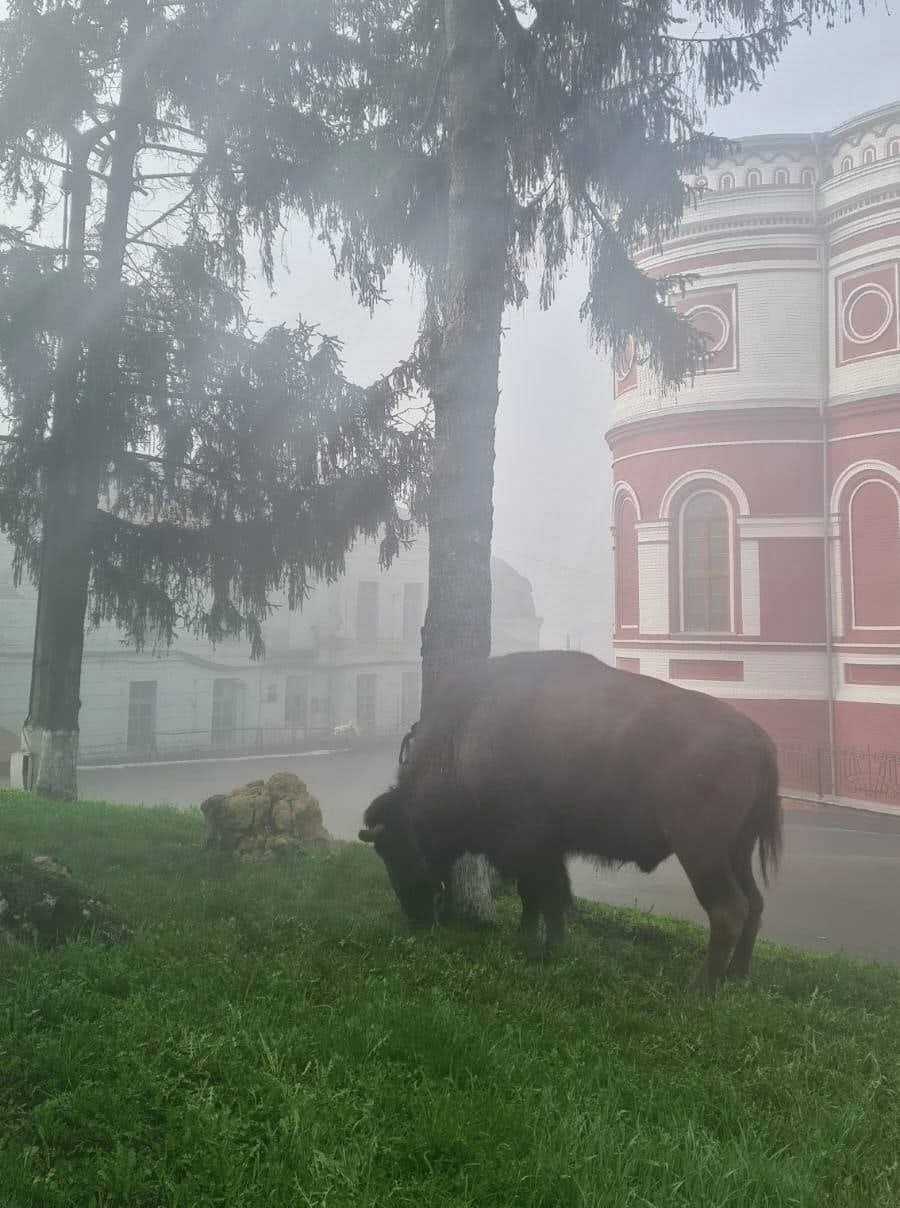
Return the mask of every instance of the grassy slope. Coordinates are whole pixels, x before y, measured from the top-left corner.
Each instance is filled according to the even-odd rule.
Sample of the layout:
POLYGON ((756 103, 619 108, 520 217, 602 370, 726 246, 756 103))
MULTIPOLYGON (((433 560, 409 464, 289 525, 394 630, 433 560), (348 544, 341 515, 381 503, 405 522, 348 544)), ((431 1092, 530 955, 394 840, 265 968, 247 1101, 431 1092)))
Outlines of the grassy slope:
POLYGON ((378 860, 360 845, 286 867, 231 867, 200 851, 197 815, 92 804, 36 805, 0 792, 0 845, 56 854, 137 924, 133 942, 110 950, 85 943, 44 955, 0 949, 0 1207, 104 1205, 449 1206, 721 1208, 725 1205, 884 1208, 900 1206, 900 972, 762 946, 753 987, 730 988, 711 1004, 681 991, 700 955, 702 933, 689 926, 601 908, 590 909, 559 963, 546 969, 523 962, 514 944, 515 902, 502 903, 503 927, 496 935, 412 934, 402 925, 378 860))

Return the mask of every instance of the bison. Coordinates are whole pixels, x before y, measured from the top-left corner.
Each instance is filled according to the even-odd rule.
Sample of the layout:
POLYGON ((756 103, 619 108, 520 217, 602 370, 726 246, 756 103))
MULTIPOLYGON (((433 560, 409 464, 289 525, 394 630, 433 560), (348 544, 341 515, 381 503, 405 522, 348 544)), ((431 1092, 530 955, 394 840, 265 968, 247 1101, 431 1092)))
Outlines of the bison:
POLYGON ((516 882, 522 905, 521 928, 529 945, 536 946, 540 916, 544 917, 548 955, 561 944, 571 893, 565 858, 578 853, 612 866, 631 862, 647 873, 675 853, 709 919, 709 944, 694 985, 711 992, 722 975, 746 976, 764 905, 751 865, 756 847, 764 883, 778 862, 783 835, 775 749, 763 729, 728 705, 709 696, 612 668, 584 653, 551 651, 508 655, 464 666, 441 680, 433 705, 407 750, 395 784, 366 809, 360 839, 375 844, 402 907, 414 923, 431 924, 454 863, 464 853, 483 853, 502 876, 516 882))

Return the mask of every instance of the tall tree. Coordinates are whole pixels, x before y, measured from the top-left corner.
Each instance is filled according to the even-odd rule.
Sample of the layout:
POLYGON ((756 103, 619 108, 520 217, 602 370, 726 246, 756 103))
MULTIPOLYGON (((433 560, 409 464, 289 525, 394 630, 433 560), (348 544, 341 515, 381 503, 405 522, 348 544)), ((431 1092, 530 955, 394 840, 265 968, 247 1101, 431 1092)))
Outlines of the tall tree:
MULTIPOLYGON (((286 584, 293 603, 303 597, 308 574, 335 575, 354 536, 382 528, 387 559, 406 534, 395 503, 415 488, 427 450, 421 439, 394 421, 395 404, 409 384, 406 367, 365 393, 343 380, 336 346, 303 326, 253 341, 241 305, 244 230, 258 235, 264 269, 271 274, 273 243, 286 208, 300 210, 329 232, 333 221, 324 190, 334 135, 318 115, 321 93, 348 64, 338 37, 315 3, 296 7, 273 0, 252 11, 236 0, 190 2, 13 0, 0 31, 0 164, 7 201, 23 219, 0 233, 0 367, 11 432, 0 453, 0 525, 14 537, 20 569, 27 564, 40 582, 29 726, 40 739, 37 789, 55 796, 74 796, 82 651, 86 611, 124 623, 134 639, 171 638, 176 624, 189 624, 213 637, 247 632, 257 648, 269 590, 286 584), (65 210, 63 247, 47 242, 59 208, 65 210)), ((377 295, 379 269, 369 261, 357 284, 377 295)))
MULTIPOLYGON (((737 90, 754 88, 798 28, 851 13, 847 0, 693 0, 677 5, 667 0, 404 0, 347 0, 371 57, 364 66, 365 85, 355 89, 370 98, 367 157, 354 149, 369 184, 367 222, 360 225, 360 243, 392 244, 422 269, 430 283, 425 335, 434 353, 430 377, 435 429, 434 470, 429 503, 431 538, 430 598, 423 643, 424 709, 442 668, 467 659, 485 657, 489 650, 491 506, 502 309, 524 299, 526 271, 536 262, 542 267, 540 302, 550 305, 559 279, 575 256, 589 263, 589 288, 581 310, 594 340, 615 357, 630 338, 662 383, 677 383, 702 362, 704 343, 669 303, 687 284, 681 276, 649 278, 635 265, 634 253, 669 236, 694 198, 684 179, 724 145, 703 131, 706 107, 728 101, 737 90)), ((486 873, 467 865, 463 909, 490 918, 486 873)))

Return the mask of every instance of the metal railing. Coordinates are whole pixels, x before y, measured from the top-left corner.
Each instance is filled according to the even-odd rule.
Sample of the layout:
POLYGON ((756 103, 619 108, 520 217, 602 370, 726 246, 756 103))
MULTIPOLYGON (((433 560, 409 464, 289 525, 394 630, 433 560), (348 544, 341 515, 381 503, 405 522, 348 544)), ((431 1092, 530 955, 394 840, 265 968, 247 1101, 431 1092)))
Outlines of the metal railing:
POLYGON ((869 748, 836 747, 832 750, 798 742, 777 743, 781 785, 783 789, 799 791, 821 797, 833 797, 895 805, 900 805, 900 751, 885 751, 869 748))
POLYGON ((392 726, 346 733, 342 726, 280 727, 235 727, 227 732, 213 734, 209 728, 202 730, 157 731, 152 740, 130 743, 124 739, 115 742, 81 741, 79 753, 79 764, 85 767, 98 764, 147 763, 215 757, 228 758, 266 754, 283 755, 321 749, 342 749, 386 741, 399 741, 405 729, 392 726))

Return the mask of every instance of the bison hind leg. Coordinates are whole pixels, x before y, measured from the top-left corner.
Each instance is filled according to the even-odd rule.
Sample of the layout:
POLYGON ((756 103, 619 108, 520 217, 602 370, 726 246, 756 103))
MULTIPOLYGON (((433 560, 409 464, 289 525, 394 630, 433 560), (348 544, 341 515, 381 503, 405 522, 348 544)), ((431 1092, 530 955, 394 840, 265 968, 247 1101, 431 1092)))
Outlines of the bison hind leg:
POLYGON ((736 879, 748 902, 748 914, 727 969, 727 976, 737 978, 744 978, 748 976, 755 942, 761 923, 764 900, 753 874, 752 865, 753 847, 742 849, 732 857, 732 868, 736 879))
POLYGON ((750 912, 749 902, 729 863, 714 867, 695 868, 684 857, 679 856, 698 899, 709 917, 710 931, 706 956, 694 982, 694 989, 704 993, 714 992, 744 931, 750 912))

